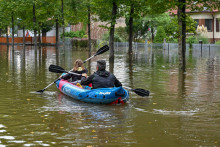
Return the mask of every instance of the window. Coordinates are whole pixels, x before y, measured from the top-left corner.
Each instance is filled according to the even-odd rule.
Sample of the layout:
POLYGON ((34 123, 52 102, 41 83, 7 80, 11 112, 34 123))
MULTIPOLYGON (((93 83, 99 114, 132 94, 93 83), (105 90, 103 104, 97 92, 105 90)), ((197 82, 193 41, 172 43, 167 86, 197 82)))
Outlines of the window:
POLYGON ((216 32, 219 32, 220 30, 220 23, 218 22, 220 22, 218 17, 217 19, 216 17, 216 32))
POLYGON ((197 27, 199 24, 199 19, 197 19, 193 20, 197 22, 195 26, 197 29, 197 27))
POLYGON ((207 27, 207 31, 210 32, 212 32, 213 28, 212 30, 212 19, 205 19, 205 27, 207 27))

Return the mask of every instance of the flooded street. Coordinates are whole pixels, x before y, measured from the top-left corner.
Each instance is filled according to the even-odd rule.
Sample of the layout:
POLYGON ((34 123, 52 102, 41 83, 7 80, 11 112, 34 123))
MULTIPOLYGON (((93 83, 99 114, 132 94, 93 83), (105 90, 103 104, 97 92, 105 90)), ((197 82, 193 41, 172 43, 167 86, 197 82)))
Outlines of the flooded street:
MULTIPOLYGON (((22 46, 15 46, 14 53, 11 48, 7 49, 7 46, 0 45, 0 122, 0 146, 133 146, 220 146, 220 46, 210 48, 204 48, 202 55, 199 47, 196 47, 191 50, 187 49, 186 60, 187 67, 185 73, 179 73, 178 66, 178 48, 170 46, 164 50, 160 47, 156 46, 140 46, 134 49, 133 62, 128 59, 127 50, 126 46, 115 44, 115 55, 114 74, 121 82, 125 86, 133 88, 141 88, 149 90, 151 93, 149 97, 141 97, 130 91, 130 101, 124 105, 116 105, 112 106, 83 103, 72 99, 64 95, 56 88, 55 84, 48 88, 41 94, 35 92, 44 88, 61 75, 49 72, 48 68, 52 64, 58 65, 67 70, 71 69, 74 61, 79 58, 85 60, 89 57, 87 52, 79 50, 73 50, 69 47, 61 48, 57 49, 49 46, 40 48, 36 50, 31 46, 26 46, 25 50, 22 46)), ((97 56, 85 64, 91 73, 95 72, 96 61, 104 58, 107 62, 107 70, 109 66, 108 59, 109 52, 97 56)))

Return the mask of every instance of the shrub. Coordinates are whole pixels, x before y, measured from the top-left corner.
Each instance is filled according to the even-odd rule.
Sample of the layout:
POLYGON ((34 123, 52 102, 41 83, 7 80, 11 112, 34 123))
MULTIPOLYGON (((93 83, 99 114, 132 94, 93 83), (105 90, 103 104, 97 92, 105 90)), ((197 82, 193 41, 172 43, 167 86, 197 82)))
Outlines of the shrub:
POLYGON ((166 34, 164 28, 161 26, 160 25, 157 29, 157 31, 154 41, 156 43, 163 43, 164 39, 165 37, 166 39, 166 34))
POLYGON ((197 43, 198 41, 196 37, 194 36, 190 36, 190 37, 186 39, 186 42, 190 44, 197 43))
POLYGON ((122 37, 121 39, 120 35, 116 34, 114 36, 114 42, 122 42, 122 37))
POLYGON ((218 41, 214 44, 219 44, 220 46, 220 41, 218 41))
POLYGON ((192 44, 198 44, 200 39, 201 41, 202 39, 203 44, 208 44, 209 43, 209 39, 206 37, 202 36, 198 35, 200 36, 190 36, 190 37, 186 39, 186 43, 190 43, 189 44, 191 48, 192 44))
POLYGON ((104 33, 101 39, 101 40, 105 41, 109 41, 109 33, 107 32, 108 33, 104 33))
MULTIPOLYGON (((78 48, 87 48, 88 46, 88 39, 79 39, 73 38, 71 39, 72 45, 73 47, 78 48)), ((91 40, 91 43, 94 47, 96 44, 96 40, 91 40)))
MULTIPOLYGON (((69 32, 65 32, 64 35, 65 37, 74 38, 82 38, 86 37, 86 34, 84 30, 79 30, 81 31, 74 31, 76 32, 71 31, 69 32)), ((61 36, 62 38, 62 33, 61 36)))
POLYGON ((126 42, 128 39, 128 33, 126 32, 126 28, 124 27, 117 27, 119 28, 115 28, 115 35, 116 33, 119 37, 120 35, 120 39, 122 42, 126 42))
MULTIPOLYGON (((120 36, 119 34, 115 33, 114 36, 114 42, 122 42, 123 40, 120 36)), ((109 39, 109 33, 105 33, 102 37, 103 42, 104 41, 107 41, 108 43, 109 39)))
POLYGON ((208 44, 209 43, 209 39, 206 37, 202 36, 198 36, 197 38, 197 42, 194 43, 199 43, 199 40, 202 40, 203 44, 208 44))
POLYGON ((192 44, 199 42, 198 41, 196 37, 194 36, 190 36, 190 37, 186 39, 186 43, 189 43, 190 48, 192 48, 192 44))
POLYGON ((169 43, 178 43, 178 39, 172 38, 173 39, 169 39, 169 43))

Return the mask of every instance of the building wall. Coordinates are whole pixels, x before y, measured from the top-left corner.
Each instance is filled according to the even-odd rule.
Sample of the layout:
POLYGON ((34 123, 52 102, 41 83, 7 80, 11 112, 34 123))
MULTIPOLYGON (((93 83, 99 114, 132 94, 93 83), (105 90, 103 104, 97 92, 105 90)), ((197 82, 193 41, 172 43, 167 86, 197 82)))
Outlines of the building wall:
MULTIPOLYGON (((104 27, 109 27, 109 24, 106 22, 93 22, 95 21, 91 22, 91 39, 101 39, 104 34, 108 32, 108 29, 104 27)), ((116 20, 115 28, 121 27, 125 27, 126 26, 125 22, 125 18, 121 18, 116 20)), ((83 25, 81 22, 80 24, 74 25, 71 26, 71 31, 78 31, 83 29, 83 25)))
POLYGON ((214 37, 215 35, 216 40, 220 40, 220 14, 216 14, 215 17, 215 23, 214 24, 215 32, 214 37), (219 27, 218 25, 219 29, 219 32, 216 32, 216 18, 219 18, 219 27))
MULTIPOLYGON (((56 36, 56 30, 54 26, 52 29, 53 30, 48 31, 46 34, 46 36, 50 37, 55 36, 56 36)), ((25 36, 28 37, 34 37, 34 32, 29 30, 25 30, 25 36)), ((23 30, 18 30, 18 37, 23 37, 23 30)), ((65 32, 69 32, 71 28, 70 27, 70 26, 66 27, 65 28, 65 32)), ((60 26, 59 31, 60 34, 62 32, 62 28, 60 26)), ((38 37, 38 34, 37 35, 38 37)), ((42 34, 41 35, 42 37, 42 34)))
MULTIPOLYGON (((54 44, 56 43, 56 37, 54 36, 49 36, 45 37, 42 37, 41 39, 41 43, 54 44)), ((34 37, 25 37, 25 43, 28 44, 33 44, 34 42, 34 37)), ((14 39, 14 43, 23 43, 23 37, 15 37, 14 39)), ((0 43, 7 43, 7 38, 5 37, 0 37, 0 43)), ((9 37, 9 43, 12 43, 12 39, 13 38, 9 37)), ((37 42, 39 42, 39 41, 37 37, 37 42)))
POLYGON ((212 16, 212 13, 206 13, 202 12, 204 13, 190 13, 190 15, 193 19, 197 19, 201 20, 199 22, 200 27, 203 24, 205 27, 205 19, 213 19, 214 17, 214 21, 211 23, 214 23, 214 29, 213 27, 214 33, 213 31, 209 32, 208 32, 204 35, 209 38, 212 41, 210 42, 215 42, 215 41, 220 40, 220 32, 216 32, 216 18, 220 18, 220 12, 218 13, 214 13, 212 16), (213 39, 214 37, 214 40, 213 39))
MULTIPOLYGON (((109 24, 106 22, 96 22, 92 21, 91 24, 91 38, 94 39, 101 39, 104 33, 108 32, 108 29, 104 27, 109 27, 109 24)), ((71 25, 67 27, 65 27, 65 32, 76 31, 82 30, 83 28, 83 24, 81 23, 76 25, 71 25)), ((126 26, 125 22, 125 18, 120 18, 116 20, 115 28, 120 27, 124 27, 126 26)), ((45 35, 49 37, 56 36, 56 30, 54 26, 49 32, 45 35)), ((34 37, 34 32, 29 30, 25 30, 25 36, 28 37, 34 37)), ((17 35, 17 37, 23 37, 23 30, 18 30, 17 35)), ((59 31, 61 33, 62 33, 62 29, 60 26, 59 31)), ((95 18, 97 16, 91 16, 95 18)), ((37 35, 38 37, 38 34, 37 35)))
MULTIPOLYGON (((92 22, 90 26, 91 26, 91 39, 100 39, 104 33, 105 33, 109 30, 103 27, 100 26, 107 26, 107 24, 103 22, 92 22)), ((76 25, 72 25, 71 27, 71 31, 77 31, 82 30, 84 26, 82 25, 84 24, 80 23, 76 25)), ((88 28, 86 28, 87 30, 85 31, 88 31, 88 28)))

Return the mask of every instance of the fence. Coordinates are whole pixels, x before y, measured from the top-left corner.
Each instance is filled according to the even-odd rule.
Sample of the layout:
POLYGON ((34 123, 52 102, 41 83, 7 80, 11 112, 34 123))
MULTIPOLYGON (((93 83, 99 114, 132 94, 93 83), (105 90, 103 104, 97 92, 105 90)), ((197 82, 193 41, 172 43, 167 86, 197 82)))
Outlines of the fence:
MULTIPOLYGON (((152 43, 150 44, 146 42, 144 43, 133 42, 132 45, 134 46, 132 46, 134 54, 138 54, 138 52, 140 52, 144 53, 141 51, 145 50, 144 54, 146 54, 150 52, 158 52, 158 54, 163 54, 169 56, 174 56, 172 55, 178 56, 178 44, 176 43, 152 43)), ((193 57, 213 57, 219 55, 220 55, 220 45, 216 44, 193 44, 191 49, 189 45, 190 44, 186 44, 186 56, 190 55, 189 54, 193 55, 193 57)), ((127 52, 128 48, 128 42, 116 42, 114 43, 115 47, 115 50, 120 52, 120 50, 124 52, 127 52)))
MULTIPOLYGON (((52 36, 47 36, 49 37, 41 37, 41 39, 40 41, 38 36, 37 39, 38 44, 39 42, 47 44, 55 44, 56 42, 56 37, 52 36)), ((34 37, 25 37, 25 44, 33 44, 34 42, 34 37)), ((23 42, 23 37, 15 37, 14 39, 14 43, 17 44, 22 44, 23 42)), ((0 37, 0 44, 6 44, 7 42, 7 38, 5 37, 0 37)), ((9 37, 9 43, 12 43, 12 37, 9 37)))

